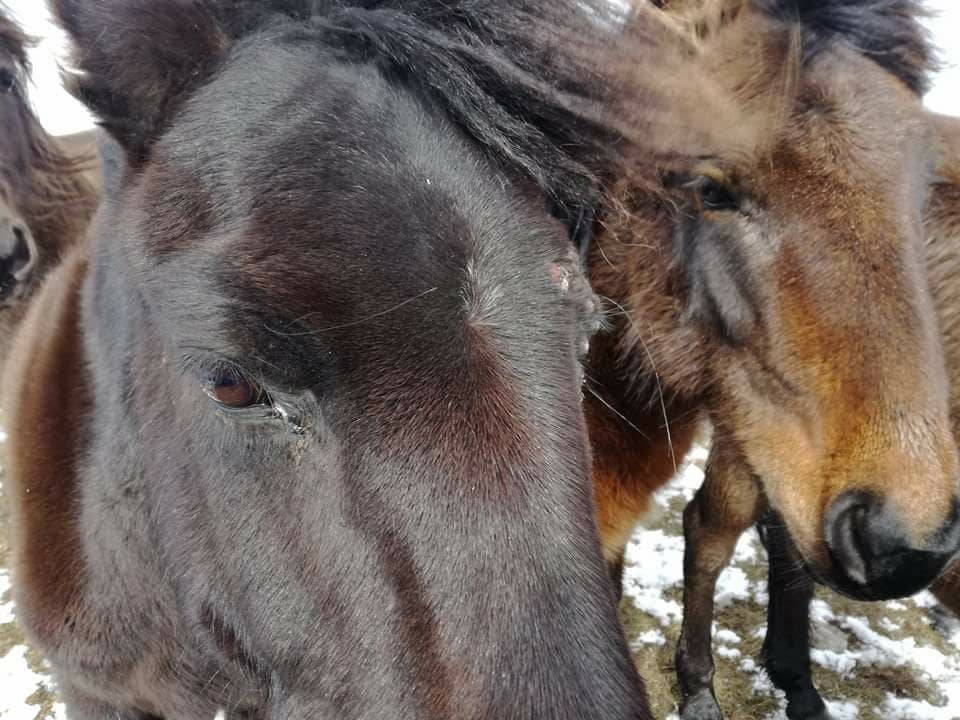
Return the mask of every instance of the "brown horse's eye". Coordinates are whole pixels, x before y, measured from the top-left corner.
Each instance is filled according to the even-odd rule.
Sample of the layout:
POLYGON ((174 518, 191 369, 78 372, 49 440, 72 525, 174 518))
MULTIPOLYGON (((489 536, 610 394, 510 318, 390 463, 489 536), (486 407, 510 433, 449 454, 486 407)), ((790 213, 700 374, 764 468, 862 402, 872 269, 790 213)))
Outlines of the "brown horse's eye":
POLYGON ((712 210, 737 210, 739 207, 739 201, 732 191, 712 178, 703 177, 698 184, 699 196, 704 208, 712 210))
POLYGON ((225 371, 208 380, 205 391, 212 400, 224 408, 235 409, 245 408, 264 403, 265 395, 261 389, 237 372, 233 371, 225 371))
POLYGON ((0 93, 9 93, 16 87, 17 81, 16 75, 9 68, 0 68, 0 93))

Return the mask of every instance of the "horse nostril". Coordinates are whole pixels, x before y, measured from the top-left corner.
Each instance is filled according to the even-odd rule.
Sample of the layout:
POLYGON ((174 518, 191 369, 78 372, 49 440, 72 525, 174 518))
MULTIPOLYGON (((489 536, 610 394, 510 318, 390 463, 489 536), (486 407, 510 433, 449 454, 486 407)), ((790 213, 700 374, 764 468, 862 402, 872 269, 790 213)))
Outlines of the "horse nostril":
POLYGON ((874 551, 871 543, 868 519, 871 507, 876 502, 868 495, 850 492, 845 493, 835 500, 828 510, 825 520, 826 545, 835 564, 842 568, 850 580, 862 585, 869 584, 868 574, 874 551))
POLYGON ((917 592, 935 579, 952 554, 933 547, 919 548, 912 544, 897 517, 882 500, 864 492, 846 492, 833 502, 825 515, 825 530, 826 544, 833 563, 843 573, 839 587, 864 599, 876 599, 906 596, 917 592))
POLYGON ((2 257, 0 257, 0 265, 4 274, 11 276, 18 281, 23 281, 32 269, 35 261, 35 255, 33 239, 29 229, 26 225, 20 222, 15 222, 10 225, 11 238, 3 249, 2 257))

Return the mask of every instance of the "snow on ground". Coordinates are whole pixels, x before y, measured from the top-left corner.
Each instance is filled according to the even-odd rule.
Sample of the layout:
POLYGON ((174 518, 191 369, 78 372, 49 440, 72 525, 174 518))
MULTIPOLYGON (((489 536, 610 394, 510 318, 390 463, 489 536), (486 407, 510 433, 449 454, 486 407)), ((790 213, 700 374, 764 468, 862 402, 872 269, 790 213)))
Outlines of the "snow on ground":
MULTIPOLYGON (((836 720, 960 720, 960 624, 949 620, 944 635, 935 632, 934 599, 928 592, 907 600, 884 603, 857 603, 820 590, 812 608, 814 679, 836 720)), ((680 628, 683 542, 680 512, 702 483, 707 450, 697 446, 683 464, 676 479, 657 495, 653 523, 636 533, 627 551, 622 615, 659 718, 677 712, 672 656, 680 628)), ((730 720, 786 720, 784 699, 779 697, 760 667, 759 651, 765 630, 766 584, 766 553, 753 530, 739 541, 732 566, 720 576, 717 591, 718 614, 714 630, 714 649, 717 666, 716 682, 721 705, 730 720)))
MULTIPOLYGON (((815 679, 836 720, 960 720, 960 623, 937 616, 934 599, 928 593, 903 601, 869 604, 851 602, 822 591, 812 606, 815 679)), ((678 478, 657 495, 658 517, 649 528, 637 532, 627 552, 622 615, 638 665, 646 680, 657 718, 677 719, 676 692, 672 661, 681 616, 682 544, 680 512, 702 482, 707 449, 698 446, 681 466, 678 478)), ((717 587, 718 613, 714 631, 718 696, 729 720, 786 720, 783 701, 760 668, 759 653, 765 626, 765 553, 755 532, 745 535, 737 546, 733 566, 722 574, 717 587)), ((66 716, 41 658, 27 648, 13 618, 9 576, 4 569, 5 548, 0 540, 0 720, 59 720, 66 716)))

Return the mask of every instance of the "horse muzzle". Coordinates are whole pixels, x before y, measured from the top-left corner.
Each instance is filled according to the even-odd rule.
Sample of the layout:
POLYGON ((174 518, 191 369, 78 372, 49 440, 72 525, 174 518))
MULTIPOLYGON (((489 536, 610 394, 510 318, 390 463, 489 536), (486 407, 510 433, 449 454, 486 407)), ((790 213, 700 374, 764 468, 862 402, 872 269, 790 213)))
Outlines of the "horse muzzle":
POLYGON ((832 567, 831 571, 820 576, 823 582, 837 591, 859 600, 883 600, 909 596, 925 588, 937 578, 960 549, 960 504, 954 501, 950 516, 922 548, 911 543, 903 521, 883 500, 865 492, 854 491, 841 494, 827 509, 824 527, 826 544, 832 567))

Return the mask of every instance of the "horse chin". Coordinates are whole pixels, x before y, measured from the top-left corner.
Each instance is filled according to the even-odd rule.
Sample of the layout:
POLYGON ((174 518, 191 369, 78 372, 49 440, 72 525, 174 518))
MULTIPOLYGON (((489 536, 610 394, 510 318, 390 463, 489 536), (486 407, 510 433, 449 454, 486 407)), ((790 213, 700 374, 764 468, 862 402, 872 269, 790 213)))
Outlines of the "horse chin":
POLYGON ((938 567, 942 564, 939 559, 922 560, 918 558, 915 571, 907 576, 870 584, 863 584, 850 577, 843 569, 831 562, 830 566, 825 568, 816 563, 803 559, 801 564, 805 571, 818 583, 848 598, 859 601, 887 601, 909 597, 921 591, 930 585, 939 574, 938 567))
POLYGON ((7 309, 18 304, 24 300, 30 295, 33 283, 29 279, 24 281, 19 281, 11 275, 5 274, 0 277, 0 310, 7 309))

